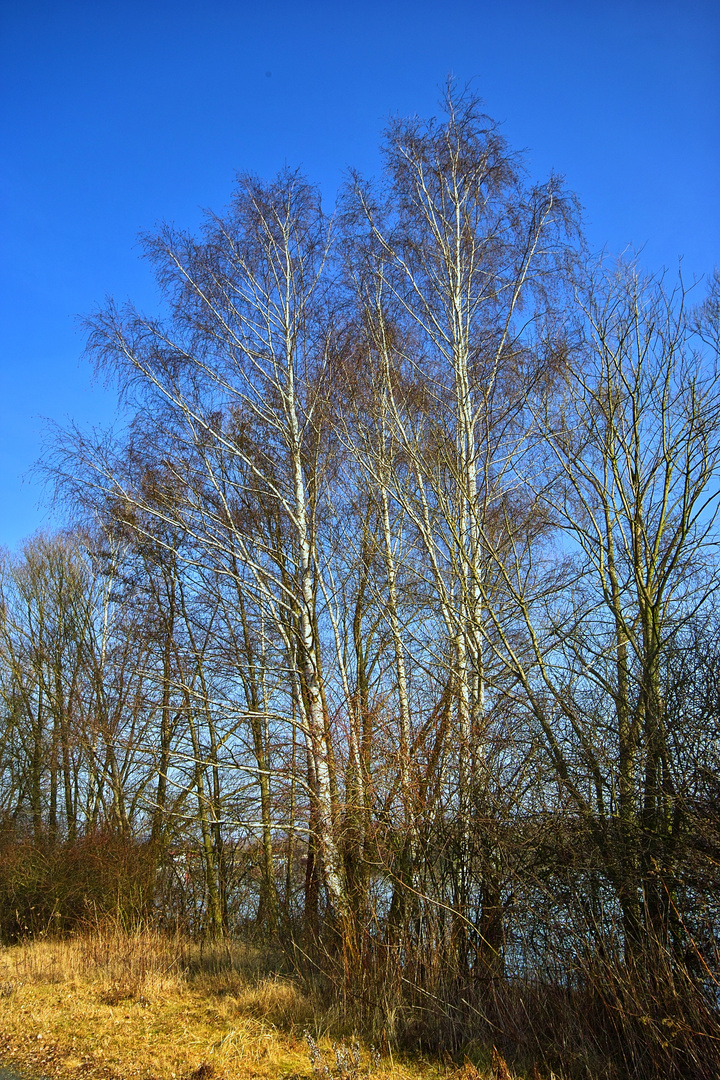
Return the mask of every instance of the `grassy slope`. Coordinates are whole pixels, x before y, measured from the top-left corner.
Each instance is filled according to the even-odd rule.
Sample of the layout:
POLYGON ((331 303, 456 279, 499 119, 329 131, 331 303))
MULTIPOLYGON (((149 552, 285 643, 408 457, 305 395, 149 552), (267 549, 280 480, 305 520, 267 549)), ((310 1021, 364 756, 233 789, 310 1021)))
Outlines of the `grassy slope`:
MULTIPOLYGON (((0 1061, 46 1076, 114 1080, 238 1080, 288 1077, 357 1080, 370 1074, 378 1080, 438 1080, 449 1072, 440 1065, 384 1059, 371 1062, 369 1049, 360 1048, 359 1066, 355 1065, 348 1041, 337 1059, 331 1048, 331 1034, 337 1035, 337 1023, 290 979, 274 976, 263 970, 263 955, 241 947, 204 952, 149 934, 131 937, 111 932, 63 941, 37 941, 0 949, 0 1061), (308 1030, 321 1050, 312 1063, 303 1031, 308 1030)), ((472 1066, 461 1071, 468 1080, 481 1076, 472 1066)))

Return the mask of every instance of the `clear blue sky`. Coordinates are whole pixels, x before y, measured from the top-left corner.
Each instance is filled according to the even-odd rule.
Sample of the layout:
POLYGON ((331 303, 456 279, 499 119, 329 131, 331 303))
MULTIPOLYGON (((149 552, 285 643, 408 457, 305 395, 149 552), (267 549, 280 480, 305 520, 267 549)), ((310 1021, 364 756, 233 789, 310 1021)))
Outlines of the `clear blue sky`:
POLYGON ((152 275, 139 258, 136 236, 164 219, 193 229, 205 209, 225 206, 235 172, 248 170, 270 178, 282 165, 299 166, 320 185, 330 206, 348 165, 370 175, 378 168, 377 140, 390 113, 432 115, 447 74, 473 84, 515 148, 526 149, 528 169, 539 180, 551 170, 564 174, 584 206, 590 244, 617 252, 629 244, 644 246, 642 260, 648 268, 675 267, 682 254, 686 275, 707 273, 720 259, 720 0, 364 0, 268 0, 264 3, 226 0, 155 2, 151 0, 0 0, 0 238, 0 543, 14 547, 35 529, 53 527, 36 480, 24 477, 41 451, 44 419, 106 424, 112 415, 112 399, 91 381, 75 316, 92 311, 108 295, 153 309, 152 275))

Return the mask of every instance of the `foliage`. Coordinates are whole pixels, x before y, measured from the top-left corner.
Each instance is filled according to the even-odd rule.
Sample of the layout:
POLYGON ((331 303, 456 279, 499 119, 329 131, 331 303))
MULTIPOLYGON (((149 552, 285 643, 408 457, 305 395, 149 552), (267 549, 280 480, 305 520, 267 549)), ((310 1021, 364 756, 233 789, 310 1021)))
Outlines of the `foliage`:
MULTIPOLYGON (((332 220, 306 177, 287 169, 268 183, 241 175, 228 208, 191 237, 167 226, 143 241, 166 306, 163 320, 109 303, 88 320, 88 353, 116 384, 130 420, 119 437, 61 432, 48 470, 72 513, 72 528, 59 537, 37 537, 4 563, 0 628, 0 802, 25 862, 6 845, 0 916, 9 936, 73 927, 92 910, 182 930, 204 941, 242 935, 283 942, 291 968, 380 1046, 497 1055, 517 1068, 554 1068, 569 1076, 705 1077, 717 1045, 720 923, 718 857, 720 412, 717 279, 707 292, 585 251, 575 200, 556 176, 535 185, 474 96, 448 88, 441 118, 394 120, 386 131, 379 182, 351 175, 332 220)), ((351 1072, 358 1064, 344 1052, 328 1069, 351 1072)))

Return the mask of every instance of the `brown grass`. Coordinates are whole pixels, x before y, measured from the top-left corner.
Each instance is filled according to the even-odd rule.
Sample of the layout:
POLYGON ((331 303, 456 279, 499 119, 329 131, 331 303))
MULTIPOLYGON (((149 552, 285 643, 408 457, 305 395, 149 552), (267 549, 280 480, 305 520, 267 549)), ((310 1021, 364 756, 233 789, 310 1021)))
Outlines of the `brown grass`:
POLYGON ((0 1062, 43 1076, 114 1080, 267 1080, 285 1077, 300 1080, 439 1080, 451 1073, 446 1065, 378 1057, 368 1046, 352 1049, 322 1005, 290 978, 268 973, 265 954, 237 945, 205 949, 151 933, 129 935, 108 930, 66 940, 40 940, 0 949, 0 1062), (305 1030, 320 1053, 311 1060, 305 1030))

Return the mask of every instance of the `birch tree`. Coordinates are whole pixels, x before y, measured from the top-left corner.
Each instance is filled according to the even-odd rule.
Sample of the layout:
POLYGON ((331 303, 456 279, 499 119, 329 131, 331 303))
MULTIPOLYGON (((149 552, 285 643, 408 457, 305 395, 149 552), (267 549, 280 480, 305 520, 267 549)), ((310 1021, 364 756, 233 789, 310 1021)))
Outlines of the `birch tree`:
MULTIPOLYGON (((524 183, 521 165, 472 95, 448 88, 444 121, 396 120, 388 130, 385 143, 385 187, 376 192, 356 179, 348 199, 348 215, 356 232, 351 256, 365 321, 369 321, 384 383, 379 393, 379 425, 372 468, 382 497, 400 507, 423 548, 428 593, 444 624, 445 650, 437 649, 437 661, 446 666, 454 704, 457 820, 465 835, 457 856, 458 906, 466 907, 469 829, 473 787, 482 775, 487 716, 484 596, 501 586, 487 553, 485 536, 492 532, 496 542, 511 543, 515 527, 503 511, 510 499, 521 504, 523 493, 513 490, 506 464, 528 440, 526 397, 532 383, 547 378, 546 341, 553 336, 557 298, 562 301, 575 210, 557 178, 535 188, 524 183), (386 447, 401 447, 402 471, 392 476, 386 447), (392 325, 403 325, 406 348, 399 349, 392 325), (413 386, 411 410, 398 388, 413 386)), ((398 685, 403 687, 402 650, 398 650, 398 685)), ((391 558, 392 544, 385 540, 386 557, 391 558)))
MULTIPOLYGON (((317 194, 298 175, 287 173, 268 186, 248 177, 242 178, 227 216, 209 218, 202 241, 166 229, 146 243, 173 314, 167 326, 109 306, 91 322, 90 349, 100 363, 109 366, 134 393, 148 424, 163 427, 173 447, 173 458, 166 463, 169 481, 183 498, 152 506, 140 490, 116 492, 145 511, 179 522, 213 570, 232 578, 237 559, 243 568, 243 588, 284 646, 295 713, 307 745, 315 835, 331 909, 342 918, 346 912, 342 864, 337 841, 332 752, 325 698, 317 600, 315 544, 325 447, 319 422, 324 392, 323 375, 327 345, 324 327, 324 278, 329 238, 317 194), (262 514, 249 511, 270 504, 273 535, 261 528, 262 514)), ((120 486, 108 473, 101 482, 111 491, 120 486)))

